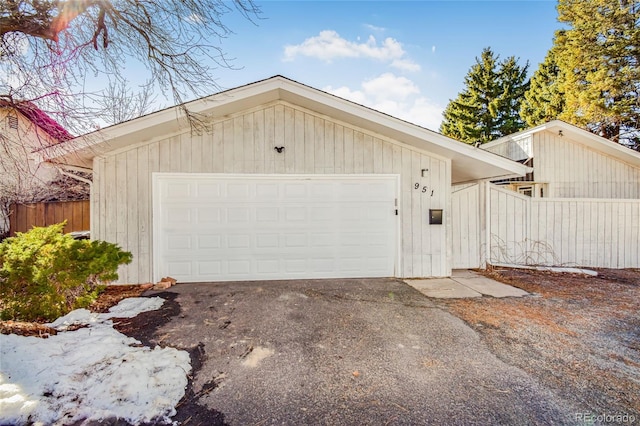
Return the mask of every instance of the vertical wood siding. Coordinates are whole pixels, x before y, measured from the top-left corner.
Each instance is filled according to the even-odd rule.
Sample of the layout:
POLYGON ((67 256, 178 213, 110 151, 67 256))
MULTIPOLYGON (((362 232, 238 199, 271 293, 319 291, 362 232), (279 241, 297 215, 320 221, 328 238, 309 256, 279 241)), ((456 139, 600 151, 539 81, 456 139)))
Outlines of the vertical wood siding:
POLYGON ((621 268, 640 268, 640 200, 608 199, 564 199, 530 198, 491 184, 489 188, 490 234, 490 242, 489 263, 506 263, 532 265, 554 265, 621 268))
POLYGON ((508 140, 503 143, 500 143, 494 146, 484 148, 488 151, 515 161, 525 160, 533 156, 532 140, 532 136, 525 136, 527 137, 522 137, 516 140, 508 140))
POLYGON ((401 277, 446 276, 450 273, 450 252, 447 231, 450 225, 451 162, 350 125, 283 102, 278 102, 212 122, 202 134, 181 133, 162 140, 138 144, 132 141, 132 148, 94 159, 94 174, 93 237, 113 242, 134 254, 134 263, 121 268, 119 282, 127 283, 146 282, 152 279, 152 202, 151 173, 158 172, 231 173, 323 174, 391 173, 400 175, 401 255, 401 277), (429 208, 445 209, 445 225, 428 225, 429 208), (274 150, 275 145, 286 147, 281 154, 274 150))
POLYGON ((561 137, 551 132, 546 131, 537 133, 533 136, 535 180, 539 182, 548 182, 548 196, 552 198, 605 198, 640 199, 640 169, 591 149, 566 137, 561 137))
POLYGON ((480 252, 482 248, 481 239, 481 231, 480 224, 481 212, 479 184, 469 184, 457 185, 452 188, 452 205, 451 209, 452 225, 452 268, 456 269, 477 268, 481 266, 480 252))

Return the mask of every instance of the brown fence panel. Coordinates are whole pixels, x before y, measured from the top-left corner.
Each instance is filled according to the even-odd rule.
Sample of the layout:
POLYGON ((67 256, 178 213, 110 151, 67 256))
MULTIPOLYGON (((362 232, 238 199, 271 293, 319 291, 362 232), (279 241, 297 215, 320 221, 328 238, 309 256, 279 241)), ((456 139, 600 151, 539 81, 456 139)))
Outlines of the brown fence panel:
POLYGON ((83 201, 54 202, 27 204, 15 204, 11 206, 10 221, 10 236, 14 236, 16 232, 25 232, 36 226, 47 226, 67 220, 67 223, 63 232, 88 231, 90 222, 90 203, 87 199, 83 201))

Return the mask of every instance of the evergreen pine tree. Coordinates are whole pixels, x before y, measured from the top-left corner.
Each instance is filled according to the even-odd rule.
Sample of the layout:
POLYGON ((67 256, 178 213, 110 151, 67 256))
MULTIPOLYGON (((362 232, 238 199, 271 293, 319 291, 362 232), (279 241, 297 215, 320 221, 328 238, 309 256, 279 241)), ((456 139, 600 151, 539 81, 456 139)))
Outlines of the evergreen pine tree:
POLYGON ((561 88, 564 92, 565 104, 559 118, 590 130, 595 133, 618 142, 637 143, 640 123, 640 2, 632 0, 560 0, 558 5, 559 21, 569 24, 570 28, 556 35, 557 59, 562 75, 561 88))
POLYGON ((561 80, 562 76, 556 61, 556 51, 553 47, 530 79, 530 88, 525 92, 520 111, 520 116, 525 123, 530 126, 536 126, 558 118, 562 112, 564 107, 564 94, 561 88, 561 80))
POLYGON ((519 111, 525 94, 529 88, 529 82, 527 76, 528 64, 523 67, 519 66, 516 59, 512 55, 500 64, 499 79, 502 92, 498 98, 499 107, 498 112, 497 133, 502 136, 514 133, 524 128, 524 123, 520 116, 519 111))
POLYGON ((498 64, 498 58, 490 48, 485 48, 465 77, 465 88, 455 99, 450 101, 443 114, 444 118, 439 131, 449 137, 471 144, 479 142, 484 143, 505 135, 522 129, 524 125, 519 116, 520 104, 524 93, 528 87, 526 76, 528 64, 520 68, 515 57, 510 57, 498 64))

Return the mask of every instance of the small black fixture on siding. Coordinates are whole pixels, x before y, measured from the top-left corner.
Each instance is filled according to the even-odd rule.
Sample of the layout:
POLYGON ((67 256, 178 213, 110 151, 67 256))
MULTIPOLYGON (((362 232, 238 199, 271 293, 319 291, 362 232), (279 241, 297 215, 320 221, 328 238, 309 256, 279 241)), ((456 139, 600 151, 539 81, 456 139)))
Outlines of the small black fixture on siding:
POLYGON ((285 148, 284 146, 279 146, 281 147, 276 146, 276 147, 273 148, 278 152, 276 153, 281 153, 283 152, 285 148))
POLYGON ((430 209, 429 212, 429 224, 432 225, 440 225, 442 224, 443 216, 443 210, 441 209, 430 209))

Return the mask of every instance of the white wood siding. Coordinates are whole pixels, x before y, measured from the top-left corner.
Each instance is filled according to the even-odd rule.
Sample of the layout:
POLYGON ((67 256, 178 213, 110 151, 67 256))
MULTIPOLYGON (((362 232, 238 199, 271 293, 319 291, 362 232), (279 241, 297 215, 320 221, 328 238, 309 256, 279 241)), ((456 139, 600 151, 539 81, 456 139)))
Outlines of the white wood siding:
POLYGON ((151 173, 160 172, 315 174, 334 173, 340 174, 379 173, 400 175, 399 212, 401 216, 401 277, 447 276, 451 273, 450 250, 447 233, 451 222, 450 215, 451 161, 441 158, 337 120, 280 101, 262 107, 217 119, 209 124, 206 131, 198 135, 187 132, 148 142, 131 141, 129 148, 94 159, 94 195, 92 217, 92 236, 118 244, 133 253, 135 262, 120 269, 120 283, 146 282, 152 279, 152 208, 151 173), (428 212, 431 208, 444 210, 444 225, 428 225, 428 212), (285 146, 281 155, 274 150, 274 146, 285 146))
POLYGON ((452 205, 451 210, 452 226, 452 269, 480 268, 481 262, 480 252, 482 248, 480 228, 481 211, 480 202, 480 185, 476 183, 474 184, 464 184, 454 186, 452 190, 452 205))
POLYGON ((534 161, 534 179, 538 182, 548 182, 548 192, 544 195, 553 198, 605 198, 640 199, 640 169, 591 149, 580 143, 573 141, 567 136, 561 137, 552 132, 545 131, 534 134, 533 139, 534 161))
POLYGON ((489 263, 504 263, 538 265, 556 265, 617 268, 640 268, 640 200, 600 199, 550 199, 530 198, 490 184, 489 188, 490 242, 489 263))
POLYGON ((515 161, 525 160, 533 156, 532 141, 532 135, 520 138, 514 140, 510 139, 496 145, 488 147, 482 147, 488 151, 515 161))
POLYGON ((529 206, 532 198, 491 185, 491 189, 488 193, 489 211, 488 223, 489 229, 489 263, 537 264, 541 263, 537 258, 532 260, 529 245, 529 206))

